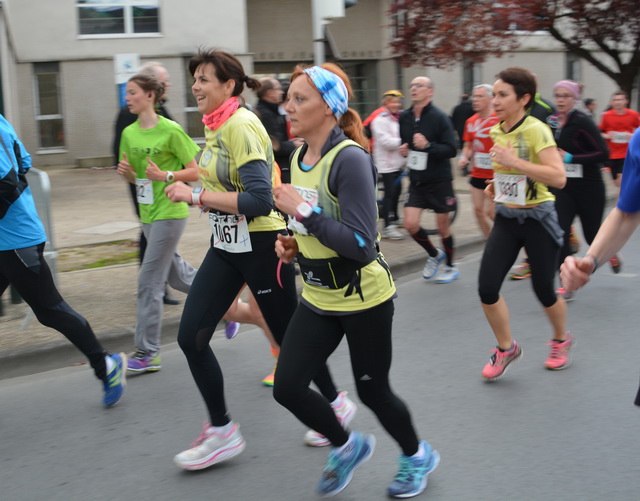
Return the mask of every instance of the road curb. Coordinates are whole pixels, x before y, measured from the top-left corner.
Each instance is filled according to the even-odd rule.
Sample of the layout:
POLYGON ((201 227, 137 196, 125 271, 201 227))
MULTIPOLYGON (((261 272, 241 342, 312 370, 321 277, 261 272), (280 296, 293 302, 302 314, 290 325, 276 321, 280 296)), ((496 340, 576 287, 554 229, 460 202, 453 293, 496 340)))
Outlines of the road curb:
MULTIPOLYGON (((85 362, 84 356, 66 339, 61 334, 59 340, 7 350, 0 350, 0 380, 44 371, 79 362, 85 362)), ((114 352, 124 351, 130 349, 135 332, 134 326, 123 329, 95 332, 98 338, 107 350, 114 352)), ((423 267, 425 260, 425 254, 422 250, 414 255, 389 264, 393 277, 397 279, 419 271, 423 267)), ((161 345, 175 342, 179 326, 181 314, 174 317, 164 318, 161 336, 161 345)), ((481 238, 471 238, 462 241, 455 251, 459 254, 464 253, 483 243, 481 238)), ((224 326, 220 325, 216 331, 222 331, 224 326)))

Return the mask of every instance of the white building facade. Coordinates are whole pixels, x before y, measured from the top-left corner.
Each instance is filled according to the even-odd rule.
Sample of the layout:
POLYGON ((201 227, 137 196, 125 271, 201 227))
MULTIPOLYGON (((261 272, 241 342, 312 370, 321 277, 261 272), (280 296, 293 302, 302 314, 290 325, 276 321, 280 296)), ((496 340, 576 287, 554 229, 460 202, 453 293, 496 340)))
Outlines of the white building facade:
MULTIPOLYGON (((240 57, 248 74, 286 78, 297 63, 313 63, 312 17, 311 0, 0 0, 0 51, 1 111, 15 127, 37 165, 112 165, 113 125, 119 106, 115 80, 114 57, 118 54, 138 54, 141 61, 161 61, 170 71, 172 85, 167 106, 173 117, 195 138, 202 136, 202 125, 190 92, 191 81, 186 69, 189 58, 201 47, 216 47, 231 51, 240 57)), ((602 112, 616 84, 586 62, 575 60, 545 33, 523 34, 522 48, 501 58, 494 58, 465 71, 462 67, 449 71, 426 68, 401 68, 387 45, 393 34, 393 21, 387 13, 391 0, 359 0, 355 6, 345 10, 346 16, 327 24, 325 48, 327 59, 336 60, 345 67, 352 79, 356 93, 354 107, 364 115, 376 108, 381 94, 388 89, 397 88, 406 93, 409 80, 418 75, 428 75, 436 85, 435 104, 447 112, 459 102, 460 94, 478 83, 492 83, 497 72, 510 65, 525 66, 537 74, 542 95, 550 99, 553 83, 564 78, 571 78, 585 83, 585 96, 597 99, 602 112)))

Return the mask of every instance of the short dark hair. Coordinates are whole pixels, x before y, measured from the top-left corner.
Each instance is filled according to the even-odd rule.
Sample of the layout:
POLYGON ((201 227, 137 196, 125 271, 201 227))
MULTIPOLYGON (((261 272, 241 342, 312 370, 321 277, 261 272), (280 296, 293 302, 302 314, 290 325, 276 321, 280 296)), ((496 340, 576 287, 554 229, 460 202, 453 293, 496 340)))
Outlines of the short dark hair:
POLYGON ((629 100, 629 94, 625 91, 621 89, 617 89, 612 95, 612 97, 617 95, 621 95, 625 97, 625 99, 629 100))
POLYGON ((584 105, 587 106, 589 106, 595 102, 595 99, 593 98, 586 98, 584 101, 584 105))
POLYGON ((238 96, 243 92, 245 83, 252 90, 257 91, 261 85, 259 81, 246 75, 242 65, 238 58, 232 54, 218 49, 211 49, 207 50, 201 48, 195 56, 193 56, 189 62, 189 72, 193 77, 198 67, 204 64, 212 64, 215 70, 216 77, 222 82, 226 82, 230 80, 234 80, 235 84, 232 96, 238 96))
POLYGON ((537 89, 536 80, 532 73, 526 69, 521 67, 510 67, 498 73, 495 77, 508 84, 512 85, 518 98, 522 98, 525 94, 530 94, 530 101, 526 104, 525 109, 529 109, 534 105, 535 97, 537 89))
POLYGON ((257 97, 261 99, 268 91, 275 88, 275 83, 279 81, 272 77, 266 77, 259 80, 261 86, 257 92, 257 97))

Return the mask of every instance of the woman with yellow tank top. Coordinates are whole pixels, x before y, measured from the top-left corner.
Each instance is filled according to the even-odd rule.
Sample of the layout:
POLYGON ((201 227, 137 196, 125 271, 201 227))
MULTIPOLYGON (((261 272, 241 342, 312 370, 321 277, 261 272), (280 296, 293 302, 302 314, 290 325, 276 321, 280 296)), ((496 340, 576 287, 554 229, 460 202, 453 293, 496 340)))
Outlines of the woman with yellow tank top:
POLYGON ((325 64, 308 68, 297 67, 293 74, 285 108, 291 120, 291 132, 305 139, 306 144, 294 152, 291 164, 291 182, 274 189, 276 206, 291 217, 289 228, 295 232, 293 236, 278 235, 276 253, 286 264, 297 257, 303 280, 302 299, 290 323, 282 346, 275 379, 274 397, 303 423, 327 437, 333 447, 318 486, 319 495, 328 496, 338 493, 349 484, 354 469, 372 455, 376 439, 371 435, 346 430, 333 411, 329 401, 309 387, 312 377, 346 336, 349 346, 352 368, 359 397, 374 413, 402 450, 399 473, 388 488, 388 495, 401 498, 412 497, 425 490, 427 476, 438 464, 440 455, 425 441, 420 441, 412 424, 409 409, 391 389, 389 380, 392 346, 392 324, 396 291, 389 268, 378 249, 376 188, 377 173, 367 149, 360 118, 356 112, 347 107, 352 88, 346 74, 336 65, 325 64))
MULTIPOLYGON (((252 89, 259 88, 260 82, 246 75, 240 61, 232 54, 217 50, 202 50, 189 62, 189 69, 194 78, 192 90, 203 116, 206 144, 199 161, 199 170, 202 187, 193 188, 179 181, 166 188, 167 196, 173 201, 188 201, 207 212, 212 234, 210 247, 194 279, 186 301, 178 333, 178 342, 186 357, 193 377, 207 407, 209 418, 202 433, 190 448, 175 456, 174 463, 187 470, 198 470, 235 457, 245 449, 245 442, 237 424, 232 421, 226 405, 222 371, 209 343, 215 329, 246 282, 256 300, 268 327, 277 343, 281 344, 288 322, 297 305, 294 265, 280 263, 274 251, 274 245, 278 235, 287 231, 284 220, 273 208, 274 161, 271 140, 258 117, 240 104, 238 97, 246 85, 252 89)), ((314 375, 314 381, 327 398, 336 399, 338 395, 325 364, 314 375)))
POLYGON ((500 379, 511 363, 522 357, 522 349, 512 337, 508 307, 500 291, 502 283, 522 248, 526 250, 531 267, 533 288, 552 326, 553 333, 550 354, 545 363, 547 369, 558 370, 566 368, 570 362, 569 354, 573 341, 566 327, 567 312, 564 299, 556 295, 554 280, 558 256, 563 240, 563 232, 559 224, 554 202, 555 198, 548 187, 562 188, 566 183, 565 169, 551 131, 546 124, 526 113, 533 104, 536 88, 536 78, 527 69, 512 67, 500 72, 494 85, 493 105, 500 122, 490 130, 494 145, 490 151, 494 172, 494 179, 484 192, 496 202, 496 213, 494 225, 486 244, 480 267, 478 288, 483 310, 498 343, 481 375, 491 381, 500 379))

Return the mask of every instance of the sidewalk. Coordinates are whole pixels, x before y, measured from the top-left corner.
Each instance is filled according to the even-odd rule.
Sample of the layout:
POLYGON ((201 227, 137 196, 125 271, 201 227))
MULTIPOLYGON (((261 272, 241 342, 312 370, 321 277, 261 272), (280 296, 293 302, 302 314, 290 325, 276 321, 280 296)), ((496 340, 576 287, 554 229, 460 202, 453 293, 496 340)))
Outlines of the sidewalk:
MULTIPOLYGON (((57 249, 128 239, 138 239, 139 226, 126 185, 112 169, 58 169, 46 171, 51 179, 54 240, 57 249)), ((96 269, 62 273, 58 275, 58 286, 65 300, 89 321, 97 335, 108 349, 132 351, 136 311, 137 265, 123 265, 96 269)), ((11 305, 8 292, 3 296, 5 315, 0 320, 0 365, 19 365, 28 358, 56 353, 55 348, 72 348, 69 342, 59 333, 38 323, 33 317, 25 330, 21 330, 28 308, 25 304, 11 305)), ((457 177, 454 182, 460 206, 453 228, 458 259, 482 241, 472 211, 467 179, 457 177)), ((382 240, 381 248, 396 277, 409 273, 420 273, 426 258, 425 252, 409 236, 399 241, 382 240)), ((179 246, 180 255, 197 267, 201 262, 209 244, 209 228, 207 220, 193 208, 188 224, 179 246)), ((163 318, 163 343, 174 342, 183 306, 166 306, 163 318)), ((427 227, 435 227, 434 214, 424 213, 424 221, 427 227)), ((185 295, 175 291, 173 295, 184 301, 185 295)), ((433 241, 440 247, 440 239, 436 236, 433 241)), ((611 193, 610 177, 606 189, 611 193)))

